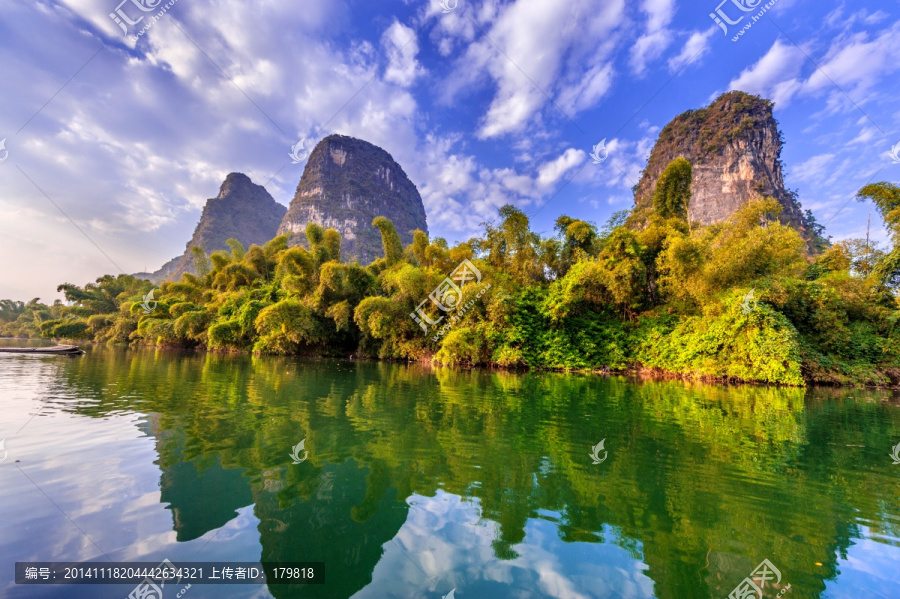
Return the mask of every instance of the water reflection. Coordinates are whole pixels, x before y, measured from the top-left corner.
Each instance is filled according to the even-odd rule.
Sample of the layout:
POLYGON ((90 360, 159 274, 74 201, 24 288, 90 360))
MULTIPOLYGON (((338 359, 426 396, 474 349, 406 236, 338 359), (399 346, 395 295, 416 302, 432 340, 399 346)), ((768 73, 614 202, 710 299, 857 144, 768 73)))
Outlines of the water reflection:
MULTIPOLYGON (((900 410, 889 394, 865 391, 821 391, 634 381, 575 375, 496 373, 367 363, 303 362, 288 359, 98 349, 80 359, 45 362, 0 361, 0 390, 14 392, 19 410, 1 436, 47 404, 16 438, 17 447, 29 446, 19 468, 113 559, 324 561, 328 567, 328 585, 253 590, 277 597, 441 597, 454 587, 459 597, 724 597, 765 557, 778 566, 794 597, 900 596, 898 471, 886 454, 900 439, 900 410), (309 460, 292 465, 290 449, 305 437, 309 460), (603 463, 594 465, 588 453, 601 438, 609 455, 603 463)), ((39 529, 66 519, 5 464, 0 467, 0 500, 39 529), (48 509, 32 519, 24 516, 26 500, 48 509)), ((19 533, 0 541, 0 553, 21 559, 106 559, 74 531, 55 546, 19 533)), ((194 596, 247 596, 248 588, 198 587, 194 596)), ((42 596, 30 589, 6 587, 15 596, 42 596)))

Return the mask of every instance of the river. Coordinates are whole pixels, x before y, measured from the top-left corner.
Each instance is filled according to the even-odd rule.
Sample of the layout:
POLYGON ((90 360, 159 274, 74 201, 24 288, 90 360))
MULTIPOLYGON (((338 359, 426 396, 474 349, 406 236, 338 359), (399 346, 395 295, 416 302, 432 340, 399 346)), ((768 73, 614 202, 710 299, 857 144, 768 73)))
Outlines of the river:
POLYGON ((757 578, 765 597, 900 597, 900 467, 889 455, 900 442, 900 402, 892 392, 854 389, 793 389, 637 380, 576 374, 470 371, 406 365, 90 347, 82 357, 0 355, 0 507, 0 597, 126 597, 135 585, 14 585, 14 561, 322 562, 319 585, 166 585, 164 597, 442 598, 725 598, 768 559, 768 575, 757 578))

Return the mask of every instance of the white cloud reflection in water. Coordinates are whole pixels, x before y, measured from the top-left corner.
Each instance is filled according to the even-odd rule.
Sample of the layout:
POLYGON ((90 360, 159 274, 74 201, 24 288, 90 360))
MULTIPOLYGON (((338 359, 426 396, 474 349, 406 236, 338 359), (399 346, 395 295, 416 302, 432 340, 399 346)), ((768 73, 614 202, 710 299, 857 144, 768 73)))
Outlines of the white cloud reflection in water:
POLYGON ((434 497, 414 495, 409 498, 410 510, 406 522, 393 540, 385 545, 385 554, 374 569, 372 582, 353 596, 357 599, 376 597, 441 597, 454 588, 461 599, 481 597, 541 597, 571 599, 606 597, 653 598, 653 581, 645 575, 646 565, 630 556, 627 551, 613 544, 618 534, 608 528, 598 533, 603 543, 564 542, 560 537, 556 523, 540 518, 529 519, 525 527, 525 539, 511 548, 519 555, 515 560, 495 560, 491 542, 500 535, 498 523, 482 519, 478 500, 468 500, 439 490, 434 497))

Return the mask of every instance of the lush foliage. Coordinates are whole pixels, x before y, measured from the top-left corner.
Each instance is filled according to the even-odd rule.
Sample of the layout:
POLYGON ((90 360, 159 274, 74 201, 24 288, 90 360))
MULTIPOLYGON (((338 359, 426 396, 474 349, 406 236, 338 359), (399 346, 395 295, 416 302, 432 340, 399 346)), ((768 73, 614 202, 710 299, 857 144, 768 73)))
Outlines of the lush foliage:
POLYGON ((663 149, 674 145, 678 140, 689 139, 693 141, 696 149, 705 153, 714 154, 745 133, 759 126, 771 113, 773 106, 771 101, 740 91, 731 91, 721 96, 709 106, 702 109, 690 110, 676 117, 660 132, 659 143, 663 149))
POLYGON ((676 158, 662 172, 656 185, 652 200, 653 211, 663 218, 677 217, 686 219, 691 195, 692 171, 692 165, 684 158, 676 158))
MULTIPOLYGON (((857 240, 836 243, 813 257, 800 233, 778 221, 779 203, 769 198, 747 203, 726 222, 703 227, 685 220, 691 169, 675 162, 660 181, 655 208, 643 226, 629 228, 619 213, 602 229, 584 221, 560 216, 554 236, 545 239, 530 230, 527 216, 512 206, 503 207, 496 222, 487 225, 483 235, 452 247, 415 230, 412 243, 404 248, 392 222, 380 216, 372 223, 383 239, 384 256, 367 265, 341 262, 339 233, 309 224, 304 247, 290 247, 286 235, 247 249, 230 239, 231 252, 193 250, 196 273, 163 284, 149 297, 152 283, 129 276, 105 276, 86 286, 60 285, 68 303, 0 301, 0 332, 4 335, 75 339, 280 354, 359 355, 391 359, 428 360, 445 364, 493 364, 506 367, 584 370, 642 368, 681 375, 801 385, 808 381, 883 385, 900 380, 900 346, 894 326, 898 316, 895 288, 900 275, 900 253, 857 240), (456 298, 448 277, 466 259, 480 271, 463 285, 458 309, 442 312, 436 302, 456 298)), ((894 235, 894 247, 900 239, 900 189, 885 183, 865 187, 859 194, 874 201, 894 235)))

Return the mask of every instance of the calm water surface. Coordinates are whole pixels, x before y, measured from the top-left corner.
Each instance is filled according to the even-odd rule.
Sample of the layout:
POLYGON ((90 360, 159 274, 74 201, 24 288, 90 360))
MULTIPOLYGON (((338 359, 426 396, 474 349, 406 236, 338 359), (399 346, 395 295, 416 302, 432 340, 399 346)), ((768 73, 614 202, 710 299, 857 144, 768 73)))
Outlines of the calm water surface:
POLYGON ((325 561, 325 586, 192 586, 183 597, 440 598, 455 588, 456 598, 725 597, 765 558, 779 569, 782 581, 766 585, 765 596, 808 597, 900 597, 900 469, 888 455, 900 439, 900 402, 888 392, 726 387, 573 375, 434 370, 412 366, 93 348, 78 358, 0 355, 0 434, 7 456, 0 466, 0 597, 126 597, 133 586, 17 586, 12 582, 14 561, 325 561), (292 465, 291 448, 304 439, 309 457, 292 465), (604 439, 599 465, 588 454, 604 439))

